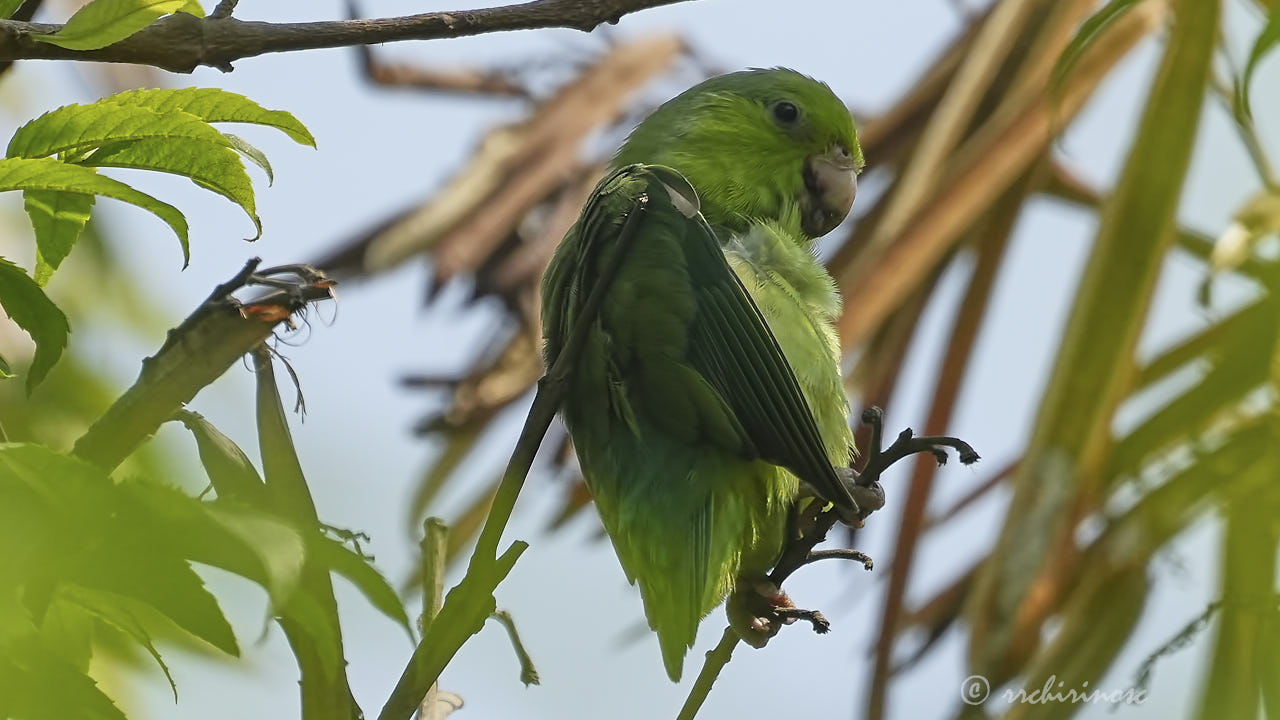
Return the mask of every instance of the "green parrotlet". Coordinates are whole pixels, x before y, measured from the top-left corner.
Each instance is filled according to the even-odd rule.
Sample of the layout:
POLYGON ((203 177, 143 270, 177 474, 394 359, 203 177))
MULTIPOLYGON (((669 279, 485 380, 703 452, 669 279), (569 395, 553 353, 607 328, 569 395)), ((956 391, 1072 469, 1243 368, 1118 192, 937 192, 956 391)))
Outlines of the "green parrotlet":
POLYGON ((848 466, 853 450, 848 403, 840 377, 840 344, 833 324, 842 306, 834 282, 815 255, 814 240, 835 228, 850 211, 863 161, 853 120, 846 107, 826 85, 789 69, 739 71, 707 80, 662 105, 632 131, 551 261, 543 280, 541 307, 547 367, 555 363, 602 269, 619 246, 618 238, 633 213, 633 235, 570 375, 562 410, 585 480, 626 575, 639 586, 649 624, 657 633, 667 674, 676 681, 701 619, 733 592, 760 591, 783 546, 789 514, 802 499, 813 495, 854 516, 859 510, 834 468, 848 466))

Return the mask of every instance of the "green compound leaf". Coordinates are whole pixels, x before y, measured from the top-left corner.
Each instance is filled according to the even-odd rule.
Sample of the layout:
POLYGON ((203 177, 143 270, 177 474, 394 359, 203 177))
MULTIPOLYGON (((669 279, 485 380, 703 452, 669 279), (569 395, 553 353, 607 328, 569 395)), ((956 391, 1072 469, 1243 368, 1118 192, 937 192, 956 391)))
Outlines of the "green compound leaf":
POLYGON ((31 220, 35 232, 37 247, 35 278, 38 284, 45 285, 53 273, 73 248, 90 217, 95 200, 93 195, 74 192, 39 190, 26 190, 24 194, 24 206, 31 220))
POLYGON ((66 317, 46 295, 40 287, 23 269, 0 257, 0 307, 14 322, 31 336, 36 345, 35 355, 27 376, 27 389, 28 393, 44 378, 65 349, 70 329, 66 317))
POLYGON ((188 229, 185 217, 174 207, 116 180, 100 175, 93 168, 61 162, 50 158, 7 158, 0 161, 0 192, 11 190, 38 191, 61 191, 109 197, 136 205, 154 214, 168 224, 179 238, 184 258, 184 267, 189 260, 188 229))
POLYGON ((59 154, 75 157, 103 145, 131 140, 166 139, 188 142, 194 140, 230 147, 231 143, 199 116, 178 110, 159 111, 134 105, 125 105, 112 101, 101 101, 88 105, 72 104, 55 109, 29 122, 17 130, 11 140, 6 153, 8 157, 39 158, 59 154))
POLYGON ((190 0, 94 0, 75 13, 63 27, 53 34, 32 34, 32 39, 74 50, 92 50, 104 47, 124 39, 143 29, 162 16, 186 9, 190 6, 190 0))
POLYGON ((251 181, 237 152, 219 144, 200 142, 175 142, 166 138, 127 141, 103 146, 84 159, 81 164, 100 167, 104 166, 148 170, 186 176, 199 186, 221 195, 240 206, 253 222, 257 232, 251 240, 259 239, 262 231, 261 222, 256 212, 255 197, 251 181))
POLYGON ((262 125, 278 129, 300 144, 315 147, 315 139, 307 128, 289 112, 266 109, 247 97, 215 88, 182 88, 178 89, 144 89, 122 92, 105 100, 120 105, 147 107, 158 112, 180 111, 194 115, 208 123, 226 122, 262 125))

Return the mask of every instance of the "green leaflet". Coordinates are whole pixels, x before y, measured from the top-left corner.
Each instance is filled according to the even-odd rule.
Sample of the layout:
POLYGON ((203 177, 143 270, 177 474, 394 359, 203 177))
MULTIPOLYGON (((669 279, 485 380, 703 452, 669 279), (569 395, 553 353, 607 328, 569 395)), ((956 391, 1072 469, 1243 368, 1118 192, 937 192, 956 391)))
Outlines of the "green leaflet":
POLYGON ((237 538, 243 546, 252 552, 265 574, 261 581, 276 608, 283 607, 287 600, 292 597, 300 579, 307 552, 305 541, 296 529, 282 520, 261 512, 254 512, 223 502, 205 503, 204 512, 219 525, 226 535, 237 538))
POLYGON ((152 642, 150 635, 138 620, 131 605, 134 601, 109 592, 79 587, 72 585, 66 585, 59 589, 59 598, 63 604, 72 605, 118 631, 142 646, 160 667, 171 688, 176 703, 178 699, 176 684, 168 667, 152 642))
MULTIPOLYGON (((93 619, 77 607, 53 600, 47 608, 40 619, 38 632, 43 646, 82 672, 89 670, 92 653, 92 639, 93 619)), ((60 593, 61 588, 55 587, 53 591, 55 599, 60 593)))
POLYGON ((0 355, 0 380, 8 379, 14 377, 11 371, 11 368, 8 362, 0 355))
POLYGON ((60 191, 106 196, 136 205, 151 212, 166 222, 179 238, 184 258, 184 266, 189 261, 188 228, 184 215, 174 207, 116 180, 100 175, 92 168, 63 162, 50 158, 11 158, 0 160, 0 192, 10 190, 39 190, 60 191))
POLYGON ((200 142, 175 142, 166 138, 154 138, 128 141, 106 145, 95 151, 82 161, 84 165, 101 167, 106 166, 156 171, 185 176, 201 187, 217 193, 237 204, 243 209, 255 226, 256 234, 247 240, 256 240, 261 236, 262 226, 256 211, 254 192, 251 181, 237 152, 219 144, 200 142))
POLYGON ((75 50, 92 50, 101 48, 127 38, 163 16, 179 11, 190 11, 191 0, 93 0, 74 14, 63 27, 53 34, 32 34, 32 39, 75 50))
POLYGON ((196 140, 230 148, 230 143, 215 129, 197 115, 179 110, 159 110, 114 102, 100 101, 89 105, 71 104, 48 112, 22 126, 14 133, 6 152, 7 157, 39 158, 59 154, 74 156, 109 143, 147 139, 196 140))
POLYGON ((1053 92, 1061 88, 1063 83, 1081 57, 1103 31, 1142 0, 1109 0, 1105 6, 1085 20, 1061 54, 1051 74, 1049 86, 1053 92))
POLYGON ((180 409, 173 418, 182 423, 192 434, 196 440, 200 459, 219 499, 236 500, 260 507, 265 501, 265 487, 260 475, 247 456, 235 443, 199 414, 186 409, 180 409))
MULTIPOLYGON (((261 584, 279 608, 293 595, 306 557, 303 535, 285 520, 264 512, 224 502, 203 503, 173 488, 144 482, 113 483, 100 468, 34 444, 0 444, 0 542, 12 548, 0 568, 0 588, 60 586, 67 583, 116 595, 150 605, 186 631, 233 655, 239 653, 236 640, 215 600, 189 565, 193 561, 224 568, 261 584)), ((39 606, 28 608, 35 615, 46 613, 53 596, 39 606)))
MULTIPOLYGON (((181 175, 241 206, 255 226, 255 241, 262 233, 252 183, 240 158, 246 157, 265 171, 270 182, 274 180, 271 167, 262 151, 237 136, 219 132, 210 122, 233 122, 257 124, 277 128, 297 142, 314 147, 314 138, 295 117, 284 111, 269 110, 240 95, 216 89, 129 90, 88 105, 73 104, 50 111, 17 129, 6 151, 10 158, 47 158, 55 154, 64 164, 129 168, 181 175)), ((40 254, 35 277, 42 285, 74 246, 91 213, 93 200, 66 193, 40 193, 27 192, 27 209, 34 223, 40 254)), ((168 206, 134 202, 158 214, 173 226, 183 245, 184 263, 189 261, 185 221, 180 212, 168 206), (166 214, 158 211, 161 206, 173 212, 166 214)), ((127 188, 135 199, 150 198, 115 182, 116 189, 127 188)), ((82 188, 79 193, 110 194, 82 188)))
POLYGON ((247 97, 215 88, 183 88, 179 89, 144 89, 122 92, 104 100, 118 105, 146 107, 158 112, 181 111, 196 116, 207 123, 239 123, 263 125, 278 129, 300 144, 315 147, 315 139, 305 126, 289 112, 276 110, 268 110, 247 97))
POLYGON ((171 487, 143 482, 121 483, 119 490, 131 508, 137 508, 139 521, 149 524, 150 530, 186 559, 220 568, 255 581, 263 587, 277 606, 293 593, 305 559, 306 549, 302 534, 284 519, 244 504, 221 500, 214 502, 200 502, 171 487))
POLYGON ((20 8, 24 0, 0 0, 0 18, 9 19, 20 8))
POLYGON ((1234 111, 1238 121, 1244 124, 1252 123, 1252 116, 1249 90, 1253 75, 1259 62, 1280 43, 1280 0, 1273 0, 1269 10, 1268 21, 1256 39, 1242 74, 1235 83, 1234 111))
MULTIPOLYGON (((0 445, 0 495, 7 520, 0 526, 0 538, 11 550, 0 587, 28 588, 23 594, 30 612, 39 619, 47 610, 52 593, 39 595, 40 606, 32 604, 32 591, 68 583, 116 593, 150 605, 187 632, 230 654, 238 654, 237 642, 217 603, 177 548, 189 538, 164 526, 130 485, 114 485, 102 470, 83 461, 35 444, 0 445)), ((204 534, 202 528, 192 527, 186 532, 204 534)), ((187 505, 199 507, 195 499, 185 498, 187 505)))
POLYGON ((327 566, 334 572, 346 578, 367 598, 372 605, 403 628, 412 640, 411 624, 400 599, 390 584, 377 569, 373 567, 367 559, 353 551, 341 542, 323 536, 318 540, 313 541, 313 549, 319 562, 327 566))
POLYGON ((46 284, 53 273, 74 246, 90 217, 95 200, 95 195, 73 192, 38 190, 26 190, 24 194, 24 206, 31 220, 36 237, 37 249, 35 281, 42 286, 46 284))
POLYGON ((235 150, 263 170, 267 177, 269 186, 273 184, 274 180, 273 170, 265 153, 238 136, 230 133, 223 133, 225 137, 230 141, 235 150))
POLYGON ((38 284, 19 267, 0 256, 0 306, 9 317, 32 337, 36 345, 35 355, 28 373, 26 386, 28 393, 42 381, 66 347, 70 330, 66 317, 48 298, 38 284))

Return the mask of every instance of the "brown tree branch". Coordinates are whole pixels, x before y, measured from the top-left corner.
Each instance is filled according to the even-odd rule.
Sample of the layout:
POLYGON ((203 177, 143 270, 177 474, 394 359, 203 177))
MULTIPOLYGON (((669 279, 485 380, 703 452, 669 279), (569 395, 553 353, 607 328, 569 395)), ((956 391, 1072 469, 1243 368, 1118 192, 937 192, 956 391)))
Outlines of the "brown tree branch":
POLYGON ((149 65, 174 72, 188 73, 203 65, 231 71, 233 61, 269 53, 364 45, 409 40, 426 40, 469 36, 495 32, 544 28, 569 28, 588 32, 603 23, 617 23, 625 14, 686 0, 533 0, 525 3, 483 9, 425 13, 391 18, 338 20, 298 23, 276 23, 245 21, 229 16, 198 17, 183 12, 167 16, 120 42, 101 49, 87 51, 73 50, 34 40, 31 35, 55 33, 63 26, 10 20, 0 21, 0 63, 23 59, 57 59, 149 65))

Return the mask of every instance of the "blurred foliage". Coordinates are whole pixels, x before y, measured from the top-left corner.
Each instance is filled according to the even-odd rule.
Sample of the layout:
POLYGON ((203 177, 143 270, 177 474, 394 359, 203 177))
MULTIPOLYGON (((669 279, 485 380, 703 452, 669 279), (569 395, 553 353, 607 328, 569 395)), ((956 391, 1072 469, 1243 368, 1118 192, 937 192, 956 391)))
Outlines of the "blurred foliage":
MULTIPOLYGON (((988 331, 992 291, 1009 256, 1010 234, 1029 204, 1047 196, 1097 216, 1099 223, 1029 440, 1017 462, 989 470, 956 505, 935 514, 934 467, 920 462, 904 492, 889 575, 865 717, 885 718, 891 682, 963 624, 969 641, 967 664, 998 687, 1036 686, 1050 675, 1076 686, 1099 679, 1128 644, 1150 601, 1153 558, 1193 524, 1212 514, 1224 526, 1220 596, 1203 618, 1149 651, 1154 658, 1214 633, 1195 717, 1280 716, 1280 626, 1275 577, 1280 511, 1277 399, 1280 388, 1280 186, 1249 106, 1253 72, 1280 41, 1280 3, 1248 0, 999 0, 975 16, 896 102, 876 114, 857 113, 869 167, 887 189, 859 203, 859 216, 822 245, 847 304, 840 325, 851 393, 862 405, 893 405, 910 343, 945 274, 966 278, 936 369, 924 434, 944 433, 964 392, 978 338, 988 331), (1160 61, 1116 186, 1101 192, 1075 178, 1052 147, 1115 67, 1151 36, 1161 39, 1160 61), (1201 116, 1217 110, 1231 117, 1258 172, 1258 189, 1227 227, 1200 230, 1179 225, 1178 210, 1201 116), (1249 286, 1249 299, 1147 359, 1136 354, 1162 266, 1174 254, 1201 264, 1207 305, 1217 277, 1249 286), (912 567, 922 540, 998 487, 1010 488, 1012 500, 989 555, 945 589, 912 605, 912 567), (1227 2, 1245 2, 1261 16, 1243 63, 1232 57, 1219 26, 1227 2), (1120 428, 1117 412, 1144 409, 1141 422, 1120 428)), ((102 467, 60 451, 106 410, 117 393, 75 349, 58 364, 68 322, 41 289, 76 242, 105 261, 94 274, 116 278, 121 271, 94 235, 93 200, 99 193, 139 205, 163 218, 185 243, 185 219, 177 209, 98 173, 96 167, 137 167, 181 175, 233 201, 258 223, 243 157, 271 172, 263 154, 209 123, 248 122, 274 126, 305 145, 315 142, 293 117, 219 90, 139 91, 53 111, 19 130, 0 164, 0 189, 23 189, 39 252, 33 272, 0 263, 0 305, 38 341, 33 363, 0 360, 0 373, 49 380, 25 398, 14 382, 0 383, 0 419, 13 442, 0 444, 0 532, 9 550, 0 561, 0 717, 122 717, 87 673, 91 652, 128 640, 167 671, 153 638, 176 637, 235 655, 238 641, 192 564, 223 568, 262 585, 299 664, 304 717, 358 718, 348 683, 331 571, 347 576, 377 609, 410 631, 405 606, 364 555, 320 523, 290 434, 268 351, 254 352, 261 468, 204 418, 186 409, 172 417, 192 432, 213 492, 196 499, 170 487, 166 464, 146 446, 121 466, 102 467)), ((475 301, 496 300, 505 315, 503 329, 459 377, 415 376, 407 384, 447 394, 449 402, 418 425, 442 447, 423 473, 407 519, 413 529, 449 486, 466 483, 472 499, 451 525, 447 551, 456 558, 479 533, 499 482, 460 472, 506 414, 519 412, 541 373, 537 292, 540 273, 594 184, 615 140, 649 107, 648 90, 715 70, 674 34, 621 40, 585 63, 548 63, 555 90, 535 91, 528 69, 446 71, 384 66, 365 52, 370 80, 436 91, 525 99, 525 117, 487 132, 466 164, 433 196, 344 243, 316 265, 344 280, 368 279, 424 255, 432 264, 431 301, 447 284, 467 283, 475 301)), ((79 41, 105 44, 140 22, 193 4, 94 0, 79 41)), ((543 470, 565 477, 557 528, 590 508, 564 430, 555 427, 540 459, 543 470)), ((1007 717, 1066 717, 1079 704, 1010 705, 1007 717)), ((71 300, 68 314, 101 320, 71 300)), ((127 307, 129 291, 110 293, 127 307)))
MULTIPOLYGON (((995 687, 1020 680, 1028 688, 1051 672, 1068 683, 1096 682, 1126 645, 1151 593, 1148 565, 1180 532, 1209 513, 1226 519, 1222 608, 1202 696, 1205 717, 1255 717, 1264 697, 1275 712, 1278 632, 1274 569, 1280 503, 1268 486, 1280 472, 1275 445, 1280 274, 1274 244, 1280 225, 1280 189, 1248 108, 1253 71, 1280 38, 1280 2, 1244 2, 1264 14, 1244 63, 1234 63, 1219 27, 1225 4, 1216 0, 998 1, 971 22, 887 111, 858 117, 869 170, 887 181, 888 191, 859 202, 859 217, 822 247, 846 300, 841 336, 850 361, 848 388, 864 404, 892 405, 907 347, 940 276, 957 266, 969 280, 941 353, 924 433, 943 433, 955 410, 1009 245, 1009 234, 1029 203, 1048 196, 1098 216, 1100 223, 1023 459, 991 471, 956 506, 931 518, 934 467, 918 464, 905 494, 865 716, 886 717, 887 688, 962 620, 968 627, 970 672, 988 675, 995 687), (1163 40, 1162 58, 1116 187, 1101 193, 1073 177, 1052 146, 1121 60, 1150 35, 1163 40), (1233 225, 1206 233, 1178 225, 1178 209, 1203 110, 1228 112, 1259 172, 1259 193, 1241 208, 1233 225), (1206 304, 1215 278, 1230 275, 1252 287, 1250 302, 1211 319, 1206 328, 1144 360, 1136 352, 1160 271, 1174 253, 1202 264, 1206 304), (1003 484, 1014 494, 992 553, 950 587, 914 607, 908 604, 911 569, 921 539, 1003 484), (1117 431, 1117 410, 1146 408, 1143 422, 1117 431)), ((474 478, 461 468, 493 438, 496 420, 520 410, 540 372, 536 292, 541 271, 599 173, 611 145, 646 107, 634 98, 678 69, 708 70, 675 36, 621 40, 546 96, 533 97, 524 119, 488 132, 472 157, 438 193, 340 247, 319 264, 348 280, 373 276, 413 257, 428 256, 433 273, 432 298, 448 283, 467 283, 476 301, 494 297, 506 311, 505 337, 476 350, 472 369, 456 377, 406 377, 407 385, 449 395, 444 407, 418 426, 442 448, 423 471, 408 522, 412 528, 451 484, 467 484, 471 501, 456 517, 449 551, 456 559, 481 526, 499 479, 474 478)), ((553 429, 542 459, 545 472, 568 477, 555 528, 589 507, 590 496, 572 476, 571 449, 562 430, 553 429)), ((431 85, 432 72, 384 72, 371 60, 371 79, 452 92, 460 79, 431 85)), ((1079 704, 1011 706, 1008 716, 1065 717, 1079 704)), ((519 76, 479 70, 466 74, 509 92, 519 76)))
MULTIPOLYGON (((117 648, 121 639, 134 643, 153 658, 174 685, 152 638, 180 636, 232 656, 239 656, 238 640, 192 563, 224 569, 262 585, 298 659, 305 716, 348 719, 362 716, 347 685, 344 655, 330 572, 342 574, 381 611, 412 634, 407 612, 393 589, 358 548, 356 533, 336 532, 319 522, 291 438, 267 349, 256 354, 261 474, 236 445, 196 413, 180 408, 173 417, 192 431, 213 491, 194 498, 167 483, 168 465, 149 447, 135 453, 125 428, 101 421, 119 406, 150 393, 164 395, 145 367, 133 389, 119 400, 84 358, 73 355, 58 365, 71 328, 42 288, 79 240, 100 260, 81 289, 93 293, 104 277, 118 281, 122 274, 90 221, 95 197, 102 194, 151 210, 173 229, 186 249, 187 222, 178 209, 97 172, 98 167, 125 167, 179 175, 238 204, 260 229, 253 192, 241 155, 271 172, 261 151, 209 124, 236 121, 275 127, 299 143, 315 146, 313 137, 293 116, 220 89, 132 90, 89 104, 60 107, 18 128, 0 165, 0 190, 23 190, 37 245, 34 274, 0 257, 0 308, 36 342, 33 359, 19 371, 27 377, 25 398, 5 382, 0 419, 9 430, 0 432, 0 537, 8 548, 0 565, 0 718, 122 718, 123 714, 87 673, 96 647, 117 648), (87 429, 115 454, 56 451, 87 429), (53 368, 52 381, 37 388, 53 368)), ((322 277, 298 268, 272 269, 253 276, 254 263, 239 281, 212 299, 267 327, 286 319, 294 305, 241 304, 228 294, 247 282, 274 287, 300 302, 329 293, 322 277), (310 296, 280 277, 289 272, 316 287, 310 296)), ((95 321, 107 321, 113 304, 136 325, 150 316, 129 287, 105 293, 113 303, 72 295, 69 305, 95 321)), ((160 356, 201 326, 191 322, 173 331, 160 356)), ((180 399, 158 399, 173 412, 180 399)), ((4 375, 11 378, 16 368, 4 362, 4 375)), ((134 430, 150 436, 156 424, 134 430)))

